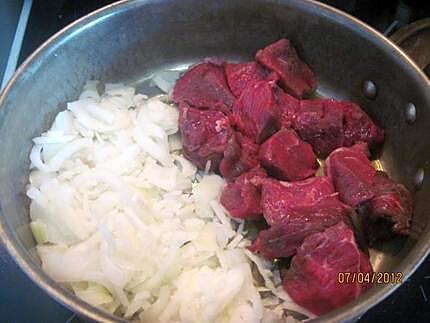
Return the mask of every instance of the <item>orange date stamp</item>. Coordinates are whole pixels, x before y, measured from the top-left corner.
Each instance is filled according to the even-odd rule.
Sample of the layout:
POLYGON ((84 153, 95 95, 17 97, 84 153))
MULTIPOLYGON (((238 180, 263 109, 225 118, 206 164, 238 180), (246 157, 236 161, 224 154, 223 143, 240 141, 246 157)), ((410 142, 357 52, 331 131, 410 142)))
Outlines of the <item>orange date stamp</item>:
POLYGON ((403 276, 404 276, 402 272, 371 272, 373 273, 365 272, 339 272, 338 275, 337 280, 339 284, 348 284, 352 283, 365 284, 401 284, 403 281, 403 276))

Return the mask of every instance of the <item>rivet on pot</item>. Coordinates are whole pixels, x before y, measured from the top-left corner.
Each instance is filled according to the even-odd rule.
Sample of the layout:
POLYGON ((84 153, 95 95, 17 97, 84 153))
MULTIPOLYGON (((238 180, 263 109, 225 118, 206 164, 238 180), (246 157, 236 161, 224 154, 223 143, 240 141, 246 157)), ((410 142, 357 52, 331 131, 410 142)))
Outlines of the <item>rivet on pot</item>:
POLYGON ((405 118, 407 123, 409 124, 413 124, 416 120, 417 114, 415 105, 413 103, 409 103, 406 105, 405 112, 405 118))
POLYGON ((414 181, 414 185, 417 190, 421 189, 424 181, 424 170, 423 168, 419 168, 416 173, 415 176, 414 181))
POLYGON ((363 82, 362 87, 362 91, 365 97, 366 97, 369 99, 375 99, 377 95, 377 89, 376 84, 372 81, 370 80, 366 80, 368 81, 363 82))

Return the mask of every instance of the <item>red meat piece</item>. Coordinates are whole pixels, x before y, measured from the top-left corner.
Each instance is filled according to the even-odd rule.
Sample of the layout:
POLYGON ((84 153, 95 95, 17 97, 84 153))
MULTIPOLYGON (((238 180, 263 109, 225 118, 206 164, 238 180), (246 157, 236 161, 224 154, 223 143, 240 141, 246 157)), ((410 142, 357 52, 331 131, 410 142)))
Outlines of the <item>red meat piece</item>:
POLYGON ((223 190, 221 197, 221 203, 229 212, 231 216, 243 219, 256 219, 261 218, 262 214, 261 203, 261 185, 267 177, 267 174, 261 166, 257 165, 257 166, 236 178, 235 183, 229 183, 223 190))
POLYGON ((221 161, 219 169, 221 174, 226 180, 230 181, 245 172, 249 170, 258 165, 258 160, 257 155, 259 147, 253 141, 248 138, 237 132, 231 137, 228 143, 224 152, 224 157, 221 161))
POLYGON ((228 87, 223 67, 208 62, 195 65, 188 70, 176 82, 173 91, 173 101, 177 103, 184 102, 196 108, 219 110, 228 113, 230 112, 235 98, 228 87))
POLYGON ((301 217, 303 210, 312 208, 321 201, 326 201, 331 200, 338 201, 337 195, 329 178, 324 176, 319 176, 310 178, 305 180, 293 182, 282 182, 274 180, 265 180, 262 186, 262 204, 264 216, 269 225, 274 225, 282 222, 287 223, 291 217, 301 217))
POLYGON ((264 80, 266 76, 265 70, 262 66, 255 62, 248 62, 244 63, 239 63, 235 64, 227 63, 225 66, 225 71, 228 83, 229 86, 233 94, 238 98, 242 92, 247 86, 251 86, 260 81, 264 80))
POLYGON ((369 259, 358 247, 352 230, 343 221, 321 232, 313 234, 307 237, 299 248, 283 278, 283 287, 295 302, 317 315, 321 315, 340 307, 356 299, 368 288, 367 284, 358 283, 357 280, 339 283, 338 278, 339 273, 363 273, 363 278, 367 273, 371 278, 372 269, 369 259))
POLYGON ((294 181, 304 179, 315 175, 318 165, 316 158, 311 146, 307 143, 301 140, 293 130, 284 129, 271 136, 268 140, 261 145, 259 152, 259 159, 262 165, 275 177, 282 180, 294 181))
POLYGON ((222 205, 226 208, 232 217, 251 220, 261 218, 262 214, 261 204, 260 206, 261 194, 259 188, 250 183, 229 183, 223 190, 220 200, 222 205))
POLYGON ((408 235, 410 231, 410 225, 414 207, 412 195, 403 185, 394 182, 383 172, 377 172, 374 179, 373 188, 376 196, 368 202, 368 212, 364 217, 364 229, 371 242, 378 240, 385 240, 395 235, 408 235))
POLYGON ((206 164, 209 160, 211 164, 210 170, 216 171, 229 141, 233 134, 233 131, 230 125, 229 120, 222 112, 211 110, 202 110, 190 107, 185 103, 179 104, 179 128, 182 140, 184 155, 200 169, 205 169, 206 164))
POLYGON ((245 88, 240 96, 235 102, 233 109, 233 118, 237 126, 238 130, 259 144, 276 132, 280 127, 280 120, 281 112, 276 99, 274 85, 265 81, 261 81, 245 88))
POLYGON ((374 197, 373 181, 376 173, 375 169, 372 167, 368 158, 368 148, 366 143, 360 142, 349 148, 338 148, 330 154, 326 161, 326 172, 328 176, 333 182, 335 188, 340 194, 340 199, 345 203, 355 208, 360 204, 369 200, 374 197))
POLYGON ((300 103, 301 101, 287 94, 280 89, 277 92, 278 97, 279 105, 281 109, 281 128, 291 128, 294 121, 300 108, 300 103))
POLYGON ((304 100, 300 102, 300 107, 293 122, 293 127, 297 132, 301 138, 311 144, 316 154, 321 157, 325 158, 331 151, 344 145, 344 131, 343 124, 344 112, 343 107, 345 103, 331 99, 318 99, 316 100, 304 100))
POLYGON ((258 187, 260 187, 266 179, 268 176, 266 171, 259 165, 258 165, 249 171, 239 176, 235 181, 237 183, 241 183, 243 184, 250 183, 258 187))
POLYGON ((379 144, 383 143, 384 139, 384 130, 378 127, 364 111, 356 104, 349 102, 343 102, 344 106, 344 146, 351 146, 357 142, 362 141, 367 143, 370 145, 375 144, 379 144))
POLYGON ((250 247, 251 251, 256 252, 269 259, 292 256, 300 246, 305 238, 310 235, 321 231, 341 221, 351 223, 349 216, 353 211, 350 207, 342 203, 336 198, 330 197, 319 199, 315 203, 296 207, 290 216, 281 221, 276 223, 267 230, 260 231, 256 239, 250 247))
POLYGON ((281 85, 286 92, 298 98, 302 97, 306 94, 315 90, 316 86, 316 78, 314 72, 299 58, 295 49, 288 39, 280 39, 280 40, 258 51, 256 55, 257 61, 267 68, 276 72, 280 76, 281 85))
POLYGON ((384 130, 375 125, 368 115, 357 105, 351 102, 345 101, 339 101, 332 99, 315 99, 313 100, 304 100, 300 101, 299 107, 296 111, 293 121, 293 127, 298 133, 302 139, 310 143, 317 155, 324 158, 332 151, 337 148, 344 146, 349 147, 359 141, 365 142, 371 145, 381 144, 384 140, 384 130))

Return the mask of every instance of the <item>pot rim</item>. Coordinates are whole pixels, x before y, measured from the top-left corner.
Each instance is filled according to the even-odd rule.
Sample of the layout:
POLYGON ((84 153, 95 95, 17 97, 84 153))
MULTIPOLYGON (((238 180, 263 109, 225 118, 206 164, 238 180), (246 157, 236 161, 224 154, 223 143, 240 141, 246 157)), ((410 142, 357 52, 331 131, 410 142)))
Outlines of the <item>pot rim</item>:
MULTIPOLYGON (((127 322, 127 321, 92 306, 81 300, 68 290, 51 279, 31 257, 29 253, 22 245, 8 225, 3 214, 0 203, 0 241, 5 247, 16 263, 34 283, 47 292, 51 297, 79 315, 87 319, 99 322, 127 322)), ((81 30, 90 27, 100 21, 125 11, 151 3, 162 2, 162 0, 121 0, 94 11, 73 22, 49 38, 28 57, 17 70, 0 94, 0 110, 8 95, 20 81, 24 74, 34 66, 38 64, 38 59, 81 30)), ((284 0, 276 1, 271 0, 267 2, 276 2, 294 7, 331 19, 344 28, 349 28, 361 33, 369 42, 374 42, 390 55, 395 56, 399 64, 405 64, 415 75, 420 84, 428 89, 430 94, 430 81, 414 62, 394 43, 374 29, 358 19, 340 10, 314 0, 284 0)), ((385 285, 380 288, 374 288, 356 300, 334 311, 315 319, 315 321, 353 321, 394 292, 401 284, 395 285, 385 285)), ((430 231, 423 234, 414 248, 414 254, 409 254, 403 261, 399 269, 404 272, 404 281, 408 278, 423 261, 430 252, 430 231)))

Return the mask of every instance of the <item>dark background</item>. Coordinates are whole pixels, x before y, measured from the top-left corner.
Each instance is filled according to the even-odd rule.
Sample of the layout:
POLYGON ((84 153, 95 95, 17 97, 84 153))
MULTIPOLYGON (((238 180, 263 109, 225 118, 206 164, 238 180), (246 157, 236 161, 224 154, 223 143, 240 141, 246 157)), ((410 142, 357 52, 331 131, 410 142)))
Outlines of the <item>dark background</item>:
POLYGON ((18 19, 23 0, 0 0, 0 47, 0 66, 0 81, 3 77, 3 70, 6 65, 8 58, 9 52, 9 48, 3 48, 7 44, 11 44, 12 42, 16 27, 16 23, 18 19))
MULTIPOLYGON (((71 312, 50 298, 26 277, 0 246, 0 322, 76 322, 80 321, 71 312)), ((396 292, 364 315, 359 322, 375 322, 384 320, 388 322, 430 322, 430 259, 428 258, 408 280, 403 283, 396 292)), ((34 0, 19 60, 19 64, 50 36, 65 26, 83 15, 103 6, 115 2, 110 0, 34 0)), ((430 1, 366 0, 329 0, 324 2, 335 6, 350 13, 371 25, 380 31, 390 34, 402 26, 416 20, 426 17, 430 17, 430 1)), ((2 2, 12 0, 0 0, 0 11, 2 2)), ((0 22, 0 33, 4 23, 0 22)))

